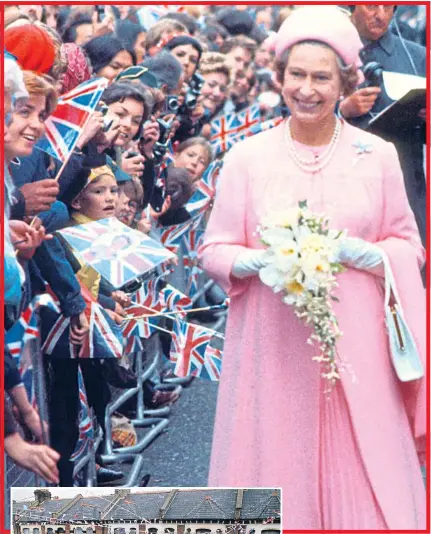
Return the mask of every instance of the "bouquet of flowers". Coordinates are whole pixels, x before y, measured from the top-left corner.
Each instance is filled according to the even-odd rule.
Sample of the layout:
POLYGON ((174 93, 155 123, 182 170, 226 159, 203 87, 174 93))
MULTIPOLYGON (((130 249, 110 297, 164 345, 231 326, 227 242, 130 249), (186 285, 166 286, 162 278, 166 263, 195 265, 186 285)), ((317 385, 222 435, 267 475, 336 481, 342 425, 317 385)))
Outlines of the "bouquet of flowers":
POLYGON ((335 275, 345 269, 337 260, 337 252, 344 233, 328 229, 329 220, 326 216, 313 213, 307 208, 307 201, 302 201, 297 206, 280 213, 273 213, 263 221, 258 229, 262 242, 268 246, 267 253, 268 265, 260 270, 259 275, 262 282, 273 289, 274 293, 283 292, 283 300, 286 304, 294 306, 296 315, 312 327, 313 332, 307 341, 310 345, 318 344, 320 353, 312 359, 322 364, 322 377, 328 380, 331 389, 340 377, 340 371, 343 367, 337 353, 336 342, 342 336, 331 303, 338 300, 333 294, 337 283, 335 275))

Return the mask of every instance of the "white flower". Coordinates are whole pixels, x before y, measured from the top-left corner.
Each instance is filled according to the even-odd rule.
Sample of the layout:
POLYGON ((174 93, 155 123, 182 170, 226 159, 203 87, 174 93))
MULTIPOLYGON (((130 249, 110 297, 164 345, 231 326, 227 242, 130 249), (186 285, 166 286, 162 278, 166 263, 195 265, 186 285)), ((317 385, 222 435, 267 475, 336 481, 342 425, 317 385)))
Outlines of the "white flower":
POLYGON ((292 207, 282 211, 274 212, 264 217, 261 222, 262 226, 270 228, 276 226, 276 227, 291 228, 296 227, 298 223, 299 219, 302 214, 302 210, 298 207, 292 207))
POLYGON ((268 286, 272 288, 275 293, 280 292, 284 287, 285 275, 278 270, 273 262, 264 267, 259 270, 259 277, 263 284, 268 286))
POLYGON ((274 263, 277 268, 281 271, 288 274, 295 270, 295 277, 299 269, 299 265, 298 246, 295 240, 285 240, 280 246, 274 249, 274 263))
POLYGON ((309 211, 305 200, 295 208, 290 208, 282 212, 273 213, 264 219, 258 229, 262 241, 268 245, 267 253, 268 264, 258 272, 262 283, 272 288, 275 293, 282 293, 283 302, 293 307, 295 315, 313 330, 307 341, 308 344, 319 346, 320 355, 312 358, 322 366, 322 374, 332 386, 340 378, 339 369, 345 367, 344 362, 337 356, 336 343, 342 334, 338 329, 336 317, 333 311, 331 297, 337 284, 334 274, 340 272, 341 266, 338 262, 339 253, 345 233, 328 229, 329 221, 325 214, 316 214, 309 211))
POLYGON ((289 229, 278 227, 273 227, 261 231, 261 238, 268 246, 272 247, 276 247, 281 245, 287 241, 292 240, 293 234, 291 230, 289 229))

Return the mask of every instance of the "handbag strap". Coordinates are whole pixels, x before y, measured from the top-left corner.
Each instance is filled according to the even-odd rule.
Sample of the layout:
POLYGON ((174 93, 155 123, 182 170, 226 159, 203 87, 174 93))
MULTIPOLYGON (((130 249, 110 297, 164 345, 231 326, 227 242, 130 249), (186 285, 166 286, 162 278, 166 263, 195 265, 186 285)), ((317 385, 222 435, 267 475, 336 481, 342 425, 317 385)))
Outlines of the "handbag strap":
POLYGON ((385 307, 389 306, 391 296, 393 297, 400 313, 402 316, 402 311, 401 304, 396 285, 394 276, 387 253, 383 250, 381 250, 382 258, 385 274, 385 302, 384 300, 385 307))

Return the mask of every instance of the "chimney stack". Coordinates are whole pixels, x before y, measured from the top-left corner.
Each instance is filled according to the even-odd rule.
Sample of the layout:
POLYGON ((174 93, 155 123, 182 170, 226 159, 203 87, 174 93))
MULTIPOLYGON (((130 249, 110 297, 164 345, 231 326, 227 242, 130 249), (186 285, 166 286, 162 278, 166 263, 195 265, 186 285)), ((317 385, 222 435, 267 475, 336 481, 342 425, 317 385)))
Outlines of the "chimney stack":
POLYGON ((50 491, 45 489, 36 489, 38 490, 34 490, 34 494, 37 507, 41 504, 46 501, 51 500, 52 497, 50 491))

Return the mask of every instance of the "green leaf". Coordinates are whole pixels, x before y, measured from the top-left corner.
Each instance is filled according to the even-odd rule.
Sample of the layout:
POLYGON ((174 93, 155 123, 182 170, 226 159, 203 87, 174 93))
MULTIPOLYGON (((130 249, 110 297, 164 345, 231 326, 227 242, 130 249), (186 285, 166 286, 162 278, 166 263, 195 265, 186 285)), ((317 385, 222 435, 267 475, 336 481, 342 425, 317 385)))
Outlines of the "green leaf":
POLYGON ((340 302, 338 298, 334 296, 331 295, 330 299, 331 297, 331 301, 332 300, 336 302, 340 302))
POLYGON ((299 201, 299 203, 298 204, 300 209, 306 209, 308 207, 307 204, 307 200, 302 200, 304 201, 299 201))

